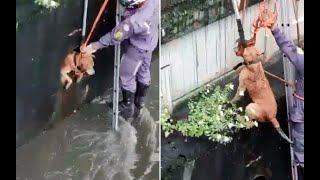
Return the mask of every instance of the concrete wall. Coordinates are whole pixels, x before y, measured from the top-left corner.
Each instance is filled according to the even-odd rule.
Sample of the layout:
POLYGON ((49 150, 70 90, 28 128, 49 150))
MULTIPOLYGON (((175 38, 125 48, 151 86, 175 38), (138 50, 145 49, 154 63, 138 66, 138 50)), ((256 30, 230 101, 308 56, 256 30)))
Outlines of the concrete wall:
MULTIPOLYGON (((231 70, 233 66, 240 62, 240 58, 235 56, 233 50, 235 46, 235 40, 239 38, 234 15, 227 17, 206 26, 165 43, 161 47, 161 94, 165 105, 171 110, 178 104, 188 98, 192 92, 207 83, 225 74, 231 70)), ((269 31, 263 29, 259 31, 257 39, 257 47, 269 57, 278 51, 278 47, 269 31)), ((243 22, 245 35, 248 39, 251 31, 251 24, 257 12, 258 5, 257 4, 247 8, 245 18, 243 22)), ((296 40, 296 23, 293 8, 292 1, 289 1, 290 6, 287 7, 289 11, 291 38, 296 40)), ((304 1, 301 0, 299 6, 299 17, 300 33, 304 35, 304 1)), ((281 9, 277 3, 279 17, 278 22, 281 26, 281 9)), ((274 9, 274 4, 269 4, 270 9, 274 9)))
MULTIPOLYGON (((16 34, 16 138, 16 146, 23 144, 38 134, 52 122, 58 120, 62 120, 84 104, 84 102, 89 102, 93 98, 101 94, 109 87, 113 87, 113 74, 114 48, 110 47, 96 54, 95 66, 96 72, 94 76, 84 79, 82 83, 73 86, 67 91, 63 91, 60 86, 59 77, 59 72, 60 66, 67 52, 78 46, 81 31, 70 37, 68 35, 73 31, 82 27, 83 1, 75 1, 61 2, 61 6, 49 12, 30 18, 35 6, 32 1, 28 3, 17 3, 16 10, 18 26, 16 34)), ((115 0, 110 0, 105 12, 102 17, 92 39, 95 40, 102 35, 110 30, 115 24, 115 0)), ((88 33, 103 1, 101 0, 89 0, 87 28, 88 33)))

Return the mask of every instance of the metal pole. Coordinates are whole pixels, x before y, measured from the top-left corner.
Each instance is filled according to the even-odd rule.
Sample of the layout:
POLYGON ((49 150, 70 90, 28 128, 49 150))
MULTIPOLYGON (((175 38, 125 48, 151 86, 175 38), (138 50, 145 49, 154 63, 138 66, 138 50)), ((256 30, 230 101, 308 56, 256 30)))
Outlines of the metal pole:
POLYGON ((83 37, 85 37, 86 29, 87 14, 88 4, 88 0, 84 0, 84 10, 83 15, 82 30, 82 40, 86 39, 83 37))
POLYGON ((232 2, 235 15, 236 19, 240 19, 241 18, 239 12, 237 5, 238 6, 237 0, 233 0, 232 2))
MULTIPOLYGON (((289 39, 290 37, 290 22, 289 13, 287 7, 290 7, 287 0, 280 0, 281 18, 281 24, 284 32, 289 39)), ((288 81, 294 79, 295 77, 294 67, 285 55, 283 53, 284 73, 284 77, 286 81, 288 81)), ((290 118, 289 110, 293 107, 293 95, 292 88, 288 86, 285 87, 286 99, 287 113, 287 117, 290 118)), ((290 146, 291 163, 292 177, 293 180, 298 180, 297 171, 297 167, 294 160, 294 155, 292 146, 290 146)), ((291 125, 289 121, 288 126, 289 134, 290 140, 291 138, 291 125)))
MULTIPOLYGON (((114 81, 113 100, 113 117, 112 124, 113 130, 117 131, 118 129, 118 111, 119 93, 119 76, 120 58, 120 44, 116 45, 115 44, 115 48, 114 65, 114 81)), ((116 21, 116 25, 119 25, 121 18, 120 14, 121 10, 118 2, 117 2, 116 21)))

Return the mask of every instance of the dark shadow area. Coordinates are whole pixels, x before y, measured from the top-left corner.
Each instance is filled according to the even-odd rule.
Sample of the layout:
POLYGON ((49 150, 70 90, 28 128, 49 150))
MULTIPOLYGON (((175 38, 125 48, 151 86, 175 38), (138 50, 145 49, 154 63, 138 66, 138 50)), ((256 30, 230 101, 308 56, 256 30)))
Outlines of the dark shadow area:
MULTIPOLYGON (((95 65, 96 75, 84 78, 80 84, 73 84, 68 91, 62 90, 60 84, 60 66, 66 54, 79 45, 80 41, 82 23, 83 1, 70 1, 66 2, 56 9, 50 11, 31 18, 36 13, 33 2, 17 3, 16 9, 17 13, 17 21, 26 17, 25 23, 17 28, 16 37, 16 145, 17 147, 27 142, 38 134, 44 129, 50 128, 53 122, 61 120, 83 106, 84 102, 89 102, 95 97, 102 94, 109 87, 113 87, 113 76, 114 48, 110 47, 96 53, 95 65)), ((112 0, 109 3, 96 29, 90 42, 96 40, 101 36, 112 29, 115 24, 115 9, 116 1, 112 0)), ((89 1, 87 23, 87 35, 90 30, 94 20, 100 8, 102 1, 98 0, 89 1)))
POLYGON ((269 180, 264 176, 259 176, 252 179, 253 180, 269 180))
MULTIPOLYGON (((269 180, 279 180, 277 179, 287 180, 291 179, 291 162, 290 157, 289 144, 284 140, 280 136, 270 123, 259 123, 259 126, 250 130, 243 130, 233 135, 233 141, 227 145, 216 144, 204 137, 198 138, 183 137, 178 133, 171 135, 166 139, 162 133, 161 153, 162 179, 167 179, 182 180, 186 163, 195 160, 194 166, 192 173, 191 180, 217 179, 222 180, 250 180, 262 175, 269 180)), ((276 98, 278 105, 278 111, 277 118, 283 130, 287 133, 288 129, 286 120, 287 114, 285 96, 285 85, 281 82, 271 77, 267 76, 276 98)), ((280 77, 283 77, 283 62, 279 53, 274 58, 273 62, 265 66, 266 70, 280 77)), ((188 118, 188 114, 187 101, 176 108, 172 116, 175 120, 188 118)), ((232 82, 237 88, 238 84, 238 77, 237 73, 233 73, 228 76, 218 81, 215 85, 223 85, 232 82)), ((245 93, 244 97, 239 104, 243 107, 251 101, 249 96, 245 93)))

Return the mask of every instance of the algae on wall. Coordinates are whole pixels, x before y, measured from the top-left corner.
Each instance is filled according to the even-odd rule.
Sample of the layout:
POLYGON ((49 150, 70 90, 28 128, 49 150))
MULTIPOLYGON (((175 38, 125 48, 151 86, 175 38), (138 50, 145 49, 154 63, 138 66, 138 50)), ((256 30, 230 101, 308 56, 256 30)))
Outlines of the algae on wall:
MULTIPOLYGON (((162 40, 162 44, 182 36, 185 34, 215 22, 228 16, 233 14, 232 0, 161 0, 161 22, 162 40)), ((262 1, 260 0, 248 0, 248 7, 262 1)))

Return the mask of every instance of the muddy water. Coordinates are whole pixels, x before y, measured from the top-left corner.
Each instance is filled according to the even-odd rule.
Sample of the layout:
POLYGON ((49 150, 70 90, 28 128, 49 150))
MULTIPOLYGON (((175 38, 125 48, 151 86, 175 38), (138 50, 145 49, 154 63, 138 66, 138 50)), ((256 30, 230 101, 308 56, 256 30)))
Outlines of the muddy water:
MULTIPOLYGON (((111 127, 112 117, 112 110, 105 104, 112 99, 111 94, 112 89, 109 89, 104 96, 95 98, 92 102, 77 112, 62 121, 55 123, 52 129, 44 132, 29 143, 19 147, 16 151, 16 179, 49 180, 131 180, 135 179, 144 180, 155 180, 159 179, 159 132, 158 109, 158 83, 153 83, 146 101, 146 107, 143 111, 140 117, 131 122, 119 118, 119 132, 114 132, 111 127)), ((157 81, 157 65, 155 63, 153 81, 157 81)))

